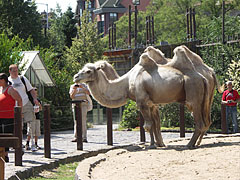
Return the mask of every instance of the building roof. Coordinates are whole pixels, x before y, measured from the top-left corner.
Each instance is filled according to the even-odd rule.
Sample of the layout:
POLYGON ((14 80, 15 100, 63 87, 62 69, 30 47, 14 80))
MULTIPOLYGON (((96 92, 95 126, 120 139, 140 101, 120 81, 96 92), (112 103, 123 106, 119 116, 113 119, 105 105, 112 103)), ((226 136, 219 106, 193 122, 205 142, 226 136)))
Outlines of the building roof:
POLYGON ((37 77, 41 82, 43 84, 46 86, 54 86, 55 84, 52 78, 43 61, 40 57, 39 55, 39 51, 24 51, 22 52, 23 58, 20 64, 20 67, 24 65, 24 70, 20 72, 22 74, 20 75, 25 75, 28 70, 28 69, 32 68, 33 71, 37 77))
POLYGON ((127 10, 124 6, 120 4, 121 0, 99 0, 100 8, 94 10, 93 12, 96 14, 107 13, 112 12, 121 13, 125 13, 127 10))

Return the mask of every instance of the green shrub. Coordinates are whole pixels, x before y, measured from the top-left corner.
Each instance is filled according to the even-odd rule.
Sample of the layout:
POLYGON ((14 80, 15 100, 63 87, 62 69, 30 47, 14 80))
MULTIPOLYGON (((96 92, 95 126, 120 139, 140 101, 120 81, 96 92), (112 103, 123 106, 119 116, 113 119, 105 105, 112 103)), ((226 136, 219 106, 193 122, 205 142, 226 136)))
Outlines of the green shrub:
POLYGON ((125 110, 124 108, 122 119, 120 123, 120 126, 124 128, 134 128, 139 126, 139 112, 136 105, 136 102, 132 101, 133 100, 128 100, 127 104, 125 106, 125 110))

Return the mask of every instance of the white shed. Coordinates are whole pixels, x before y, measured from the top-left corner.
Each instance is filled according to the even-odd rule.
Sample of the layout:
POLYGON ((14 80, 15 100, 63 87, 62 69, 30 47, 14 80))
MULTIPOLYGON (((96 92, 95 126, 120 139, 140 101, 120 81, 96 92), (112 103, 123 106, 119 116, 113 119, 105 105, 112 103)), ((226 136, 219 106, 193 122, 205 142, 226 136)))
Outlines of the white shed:
POLYGON ((51 76, 44 63, 39 54, 39 51, 24 51, 22 52, 23 58, 19 66, 20 67, 24 66, 24 69, 19 73, 22 75, 23 75, 28 78, 32 85, 33 86, 38 88, 38 92, 39 96, 44 97, 44 86, 48 86, 47 87, 51 86, 55 86, 55 84, 51 76))

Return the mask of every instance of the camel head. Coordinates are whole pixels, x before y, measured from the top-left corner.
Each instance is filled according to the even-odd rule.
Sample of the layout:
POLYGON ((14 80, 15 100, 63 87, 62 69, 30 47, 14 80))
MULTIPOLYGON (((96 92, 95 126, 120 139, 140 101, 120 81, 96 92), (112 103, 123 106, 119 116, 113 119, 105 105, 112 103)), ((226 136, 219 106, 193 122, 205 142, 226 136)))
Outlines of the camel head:
POLYGON ((94 63, 97 70, 102 69, 104 69, 107 65, 108 64, 107 61, 101 60, 99 61, 98 61, 94 63))
POLYGON ((96 67, 95 66, 93 63, 89 63, 85 65, 78 73, 74 75, 73 80, 76 83, 85 83, 90 82, 95 80, 96 67))
POLYGON ((154 61, 158 64, 163 64, 167 63, 167 61, 163 52, 158 49, 157 49, 152 46, 148 46, 144 51, 146 53, 153 59, 154 59, 154 61))

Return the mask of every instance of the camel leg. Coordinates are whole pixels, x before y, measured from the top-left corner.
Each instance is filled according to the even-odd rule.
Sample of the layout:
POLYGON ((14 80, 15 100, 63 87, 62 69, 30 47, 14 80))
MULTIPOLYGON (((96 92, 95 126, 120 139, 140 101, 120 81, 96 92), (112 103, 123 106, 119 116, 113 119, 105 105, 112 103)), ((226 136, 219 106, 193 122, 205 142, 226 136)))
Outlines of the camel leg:
POLYGON ((154 121, 153 124, 154 124, 153 129, 156 141, 156 145, 159 147, 165 147, 165 143, 164 145, 163 140, 161 132, 161 121, 160 119, 158 106, 153 106, 152 109, 152 120, 154 121))
POLYGON ((193 116, 195 123, 195 130, 193 135, 190 141, 187 146, 190 148, 196 147, 195 146, 196 142, 202 133, 203 131, 202 132, 203 128, 203 121, 202 117, 201 108, 196 108, 193 112, 193 116))

